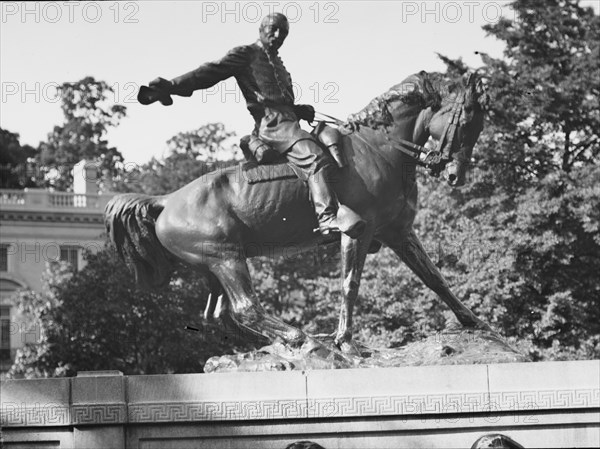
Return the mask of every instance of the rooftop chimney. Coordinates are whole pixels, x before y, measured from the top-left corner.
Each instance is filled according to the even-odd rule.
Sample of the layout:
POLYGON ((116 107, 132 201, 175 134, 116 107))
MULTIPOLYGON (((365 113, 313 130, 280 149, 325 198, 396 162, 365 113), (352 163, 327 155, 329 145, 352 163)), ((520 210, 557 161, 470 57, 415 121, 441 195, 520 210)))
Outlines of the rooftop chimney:
POLYGON ((98 169, 99 164, 97 162, 85 160, 82 160, 76 164, 73 169, 73 193, 80 194, 93 195, 98 194, 98 182, 100 174, 98 169))

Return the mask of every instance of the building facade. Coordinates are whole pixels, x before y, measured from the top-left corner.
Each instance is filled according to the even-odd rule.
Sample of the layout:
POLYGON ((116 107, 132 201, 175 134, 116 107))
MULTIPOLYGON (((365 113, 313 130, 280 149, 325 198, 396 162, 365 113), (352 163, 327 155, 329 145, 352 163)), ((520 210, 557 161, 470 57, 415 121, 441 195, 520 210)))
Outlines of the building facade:
POLYGON ((28 342, 34 343, 39 336, 39 331, 24 328, 24 320, 18 314, 12 298, 20 290, 42 291, 42 277, 49 263, 61 260, 72 264, 75 269, 81 269, 85 262, 82 256, 86 250, 96 252, 104 246, 105 240, 103 218, 104 207, 114 194, 97 194, 95 165, 82 162, 74 168, 74 192, 53 192, 43 189, 8 190, 0 188, 0 372, 8 371, 18 349, 28 342))

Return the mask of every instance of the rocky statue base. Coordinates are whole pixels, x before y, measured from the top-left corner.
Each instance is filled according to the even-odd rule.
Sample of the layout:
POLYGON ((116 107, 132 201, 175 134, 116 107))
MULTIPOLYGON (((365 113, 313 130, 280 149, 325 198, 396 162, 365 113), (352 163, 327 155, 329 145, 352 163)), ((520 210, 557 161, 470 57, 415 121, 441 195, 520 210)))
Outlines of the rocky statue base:
POLYGON ((355 344, 356 354, 343 353, 334 345, 332 337, 312 338, 299 348, 293 348, 280 341, 251 352, 211 357, 204 367, 205 373, 276 371, 361 368, 377 368, 431 365, 455 365, 527 362, 529 359, 512 348, 496 333, 488 331, 467 329, 457 325, 451 325, 444 331, 419 342, 415 342, 400 348, 390 349, 372 349, 360 344, 355 344))

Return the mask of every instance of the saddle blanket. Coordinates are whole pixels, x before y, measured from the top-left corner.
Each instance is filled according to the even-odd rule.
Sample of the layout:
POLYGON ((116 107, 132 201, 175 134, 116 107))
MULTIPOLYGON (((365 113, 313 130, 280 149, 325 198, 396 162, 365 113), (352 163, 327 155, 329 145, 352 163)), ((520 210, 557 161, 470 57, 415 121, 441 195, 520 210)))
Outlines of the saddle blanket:
POLYGON ((301 171, 290 164, 286 162, 282 162, 270 164, 258 164, 256 161, 242 163, 242 175, 248 184, 253 184, 270 181, 288 179, 301 178, 301 171))

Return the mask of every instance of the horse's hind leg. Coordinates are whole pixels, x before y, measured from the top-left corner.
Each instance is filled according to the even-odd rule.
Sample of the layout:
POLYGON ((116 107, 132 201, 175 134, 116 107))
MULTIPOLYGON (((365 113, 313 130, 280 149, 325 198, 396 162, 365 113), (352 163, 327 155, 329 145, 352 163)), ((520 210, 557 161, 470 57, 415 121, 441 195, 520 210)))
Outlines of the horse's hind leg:
POLYGON ((403 234, 391 232, 384 236, 383 242, 393 250, 400 258, 423 282, 428 287, 437 294, 449 307, 463 326, 486 329, 490 329, 488 325, 475 316, 472 311, 463 304, 451 291, 447 282, 439 270, 430 259, 418 238, 412 229, 408 233, 403 234))
POLYGON ((246 261, 241 259, 228 259, 214 262, 209 265, 209 269, 216 277, 223 288, 228 299, 226 316, 252 338, 258 342, 273 342, 278 336, 291 345, 298 346, 305 341, 306 335, 298 329, 286 324, 282 321, 271 316, 261 306, 253 289, 251 280, 246 261))

